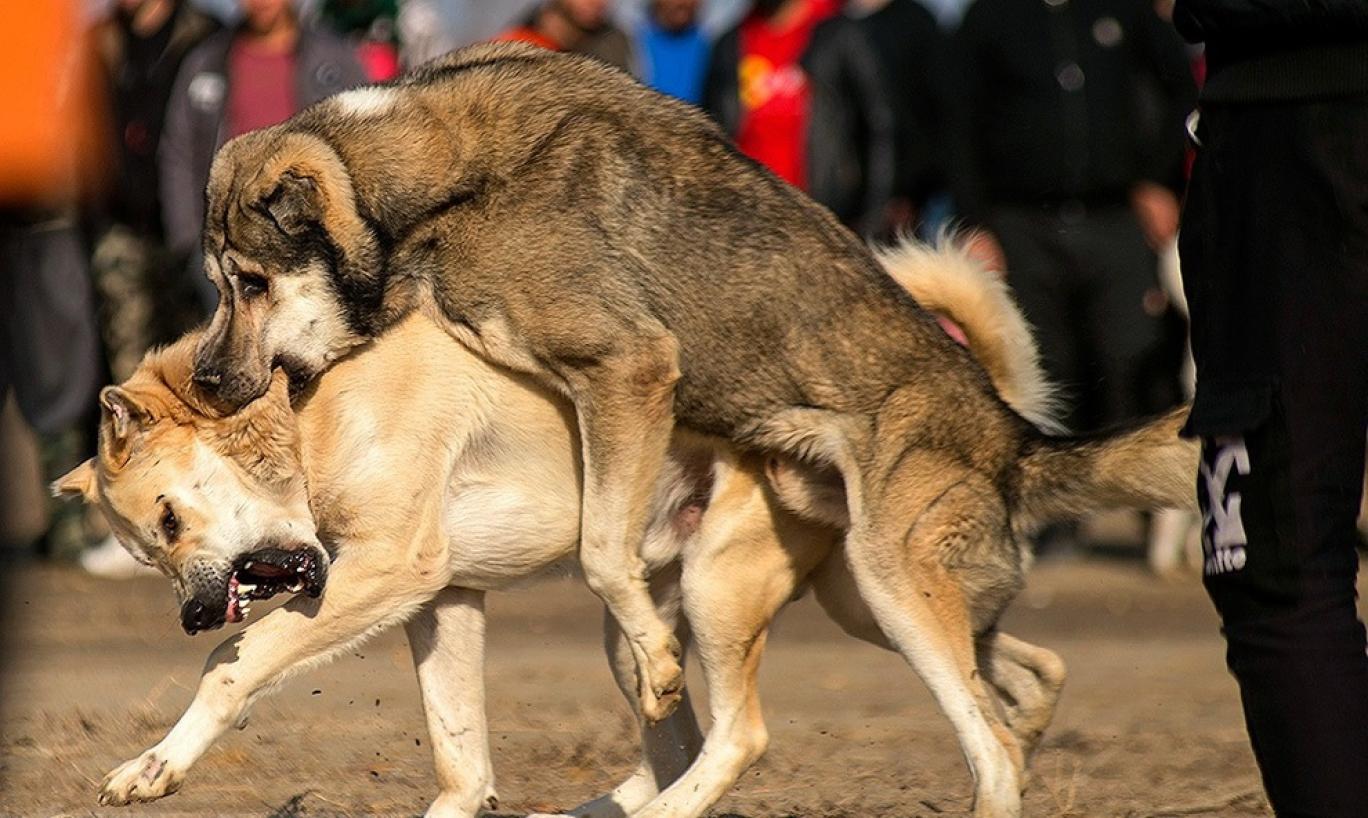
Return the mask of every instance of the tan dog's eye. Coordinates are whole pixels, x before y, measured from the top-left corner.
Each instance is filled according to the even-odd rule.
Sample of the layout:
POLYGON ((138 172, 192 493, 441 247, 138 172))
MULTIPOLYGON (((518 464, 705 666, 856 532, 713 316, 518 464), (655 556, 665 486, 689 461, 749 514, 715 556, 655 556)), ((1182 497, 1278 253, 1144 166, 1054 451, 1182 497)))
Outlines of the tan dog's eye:
POLYGON ((174 542, 180 532, 180 522, 170 505, 168 503, 164 508, 160 521, 160 527, 168 542, 174 542))
POLYGON ((267 280, 263 277, 250 273, 240 271, 237 275, 241 291, 243 296, 249 298, 258 296, 267 292, 269 285, 267 280))

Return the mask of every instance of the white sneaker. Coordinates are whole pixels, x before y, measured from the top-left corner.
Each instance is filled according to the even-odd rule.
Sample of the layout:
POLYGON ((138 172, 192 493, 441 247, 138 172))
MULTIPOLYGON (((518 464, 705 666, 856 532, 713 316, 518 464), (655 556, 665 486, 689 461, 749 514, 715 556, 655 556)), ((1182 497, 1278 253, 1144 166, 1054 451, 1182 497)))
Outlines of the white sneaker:
POLYGON ((141 576, 157 575, 155 568, 141 564, 111 535, 99 544, 86 550, 79 558, 79 562, 83 569, 92 575, 112 579, 125 579, 141 576))

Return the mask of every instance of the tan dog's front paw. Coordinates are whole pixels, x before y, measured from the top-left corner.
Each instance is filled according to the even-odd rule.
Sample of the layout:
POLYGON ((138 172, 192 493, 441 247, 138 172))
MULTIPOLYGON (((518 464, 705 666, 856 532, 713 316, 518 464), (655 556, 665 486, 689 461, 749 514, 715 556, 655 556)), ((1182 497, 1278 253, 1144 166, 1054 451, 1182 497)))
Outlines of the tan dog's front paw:
POLYGON ((125 763, 108 774, 103 781, 98 802, 103 805, 124 805, 138 801, 149 801, 177 792, 183 779, 184 772, 173 768, 153 751, 149 750, 137 758, 125 763))
POLYGON ((672 714, 681 701, 684 684, 683 669, 679 662, 681 648, 677 639, 672 635, 664 648, 647 655, 647 661, 641 666, 639 692, 643 716, 651 723, 659 722, 672 714))

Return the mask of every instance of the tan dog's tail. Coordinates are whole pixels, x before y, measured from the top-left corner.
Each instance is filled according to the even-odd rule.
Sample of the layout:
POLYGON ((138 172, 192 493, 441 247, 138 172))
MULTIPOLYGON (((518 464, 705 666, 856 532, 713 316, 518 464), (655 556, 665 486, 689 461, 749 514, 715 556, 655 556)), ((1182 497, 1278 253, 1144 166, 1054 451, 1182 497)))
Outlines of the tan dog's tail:
POLYGON ((955 240, 944 235, 934 246, 910 240, 874 252, 889 274, 927 310, 947 317, 964 331, 969 350, 984 368, 1004 402, 1038 428, 1050 432, 1063 432, 1055 416, 1058 407, 1055 392, 1041 367, 1037 345, 1029 326, 1001 277, 977 264, 955 240))
POLYGON ((1052 521, 1070 519, 1091 511, 1117 507, 1146 508, 1172 507, 1189 509, 1195 507, 1195 483, 1198 465, 1198 447, 1195 442, 1177 436, 1190 407, 1182 406, 1163 416, 1118 430, 1091 435, 1056 437, 1040 436, 1030 441, 1018 463, 1018 477, 1013 507, 1013 526, 1026 533, 1052 521))

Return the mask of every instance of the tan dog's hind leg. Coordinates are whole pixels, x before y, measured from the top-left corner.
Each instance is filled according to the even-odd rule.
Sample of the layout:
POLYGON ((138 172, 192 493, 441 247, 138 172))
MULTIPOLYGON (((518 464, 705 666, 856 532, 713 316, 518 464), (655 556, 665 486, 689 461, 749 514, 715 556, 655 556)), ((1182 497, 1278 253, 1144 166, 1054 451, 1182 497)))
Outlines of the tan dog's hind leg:
POLYGON ((833 530, 805 523, 780 510, 763 489, 760 463, 747 461, 740 468, 730 465, 717 468, 718 483, 701 529, 686 553, 683 583, 685 608, 707 682, 712 723, 699 756, 684 775, 632 818, 693 818, 704 815, 766 749, 768 738, 760 707, 756 678, 769 627, 776 613, 793 598, 798 584, 830 549, 837 534, 833 530))
MULTIPOLYGON (((957 550, 970 549, 982 539, 995 534, 987 526, 1005 530, 1005 519, 995 520, 989 498, 997 497, 992 487, 950 467, 942 460, 903 452, 890 470, 866 470, 887 475, 875 494, 868 485, 862 487, 864 518, 853 514, 857 521, 846 539, 846 559, 857 586, 881 630, 925 682, 954 727, 975 781, 975 815, 979 818, 1017 818, 1020 814, 1020 779, 1025 760, 1015 738, 995 714, 996 703, 981 680, 976 664, 972 615, 960 585, 945 566, 957 550)), ((1006 517, 999 508, 995 517, 1006 517)))
MULTIPOLYGON (((686 688, 679 706, 666 719, 653 724, 641 722, 642 761, 629 777, 607 794, 571 810, 568 814, 580 818, 621 818, 632 815, 682 774, 697 755, 704 740, 686 688)), ((640 719, 636 664, 632 651, 615 619, 605 611, 604 624, 604 645, 615 680, 630 706, 640 719)), ((663 621, 679 623, 679 637, 687 655, 688 641, 687 623, 679 621, 680 598, 679 567, 675 563, 651 578, 651 588, 663 621)))
POLYGON ((371 634, 407 618, 446 583, 437 571, 394 560, 397 550, 382 545, 355 549, 366 556, 345 554, 333 564, 322 599, 295 598, 220 644, 209 658, 194 700, 165 738, 142 755, 111 772, 102 783, 100 798, 102 804, 119 804, 156 799, 176 791, 188 770, 226 729, 240 722, 255 699, 291 674, 328 659, 371 634))
POLYGON ((661 335, 628 353, 599 359, 592 366, 564 373, 575 403, 583 445, 584 474, 580 558, 587 583, 620 624, 637 663, 640 710, 650 722, 667 716, 679 702, 683 681, 679 659, 680 647, 670 627, 655 613, 646 579, 646 567, 641 555, 653 495, 670 442, 673 425, 673 387, 679 376, 677 344, 671 335, 661 335))
POLYGON ((415 661, 433 753, 439 794, 426 812, 427 818, 470 818, 497 807, 486 720, 484 686, 484 658, 485 636, 484 592, 448 587, 404 625, 415 661))

